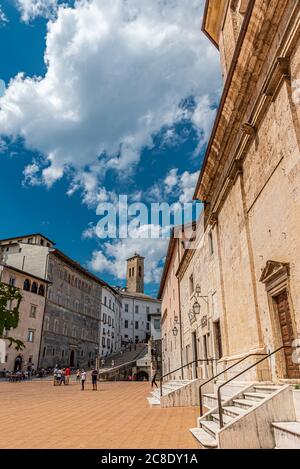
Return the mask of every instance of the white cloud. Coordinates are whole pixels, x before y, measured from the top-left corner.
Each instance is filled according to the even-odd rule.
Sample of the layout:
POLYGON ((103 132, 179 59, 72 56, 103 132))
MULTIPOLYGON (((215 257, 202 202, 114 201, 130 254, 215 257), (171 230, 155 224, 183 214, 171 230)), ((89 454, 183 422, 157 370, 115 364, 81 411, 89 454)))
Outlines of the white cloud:
POLYGON ((52 18, 54 17, 58 7, 58 0, 16 0, 16 5, 21 14, 21 19, 25 22, 29 22, 38 17, 52 18))
POLYGON ((138 233, 142 238, 116 240, 111 242, 105 242, 101 248, 93 253, 89 266, 93 271, 101 273, 107 273, 111 275, 117 280, 123 281, 126 277, 126 259, 132 256, 136 252, 145 257, 145 284, 156 283, 160 281, 162 270, 160 263, 165 255, 168 243, 168 239, 151 239, 146 237, 150 229, 156 229, 151 225, 145 225, 138 228, 138 233))
POLYGON ((0 6, 0 26, 9 22, 9 21, 6 15, 3 11, 1 5, 0 6))
MULTIPOLYGON (((94 203, 107 171, 111 169, 123 177, 131 174, 138 163, 142 148, 153 145, 152 136, 164 128, 168 129, 187 115, 179 105, 184 99, 193 96, 197 105, 196 111, 190 114, 190 119, 201 138, 206 139, 211 122, 211 112, 212 95, 219 87, 217 53, 200 31, 203 0, 92 0, 77 2, 74 8, 63 6, 59 8, 56 19, 48 23, 45 57, 47 68, 46 77, 30 78, 20 74, 12 79, 4 95, 0 99, 0 126, 2 134, 11 137, 22 136, 27 149, 37 150, 45 159, 38 163, 41 181, 50 186, 67 172, 73 176, 73 185, 70 191, 84 187, 84 196, 87 203, 94 203)), ((55 5, 53 1, 47 2, 18 0, 23 6, 23 18, 29 20, 40 9, 39 5, 55 5)), ((173 138, 170 130, 166 138, 173 138)), ((35 172, 34 183, 38 176, 35 172)))
POLYGON ((171 196, 173 199, 177 199, 181 204, 192 202, 195 189, 196 185, 199 175, 199 171, 192 173, 186 171, 180 174, 178 168, 174 168, 167 174, 163 181, 159 181, 150 188, 145 195, 150 201, 155 202, 168 202, 171 196))

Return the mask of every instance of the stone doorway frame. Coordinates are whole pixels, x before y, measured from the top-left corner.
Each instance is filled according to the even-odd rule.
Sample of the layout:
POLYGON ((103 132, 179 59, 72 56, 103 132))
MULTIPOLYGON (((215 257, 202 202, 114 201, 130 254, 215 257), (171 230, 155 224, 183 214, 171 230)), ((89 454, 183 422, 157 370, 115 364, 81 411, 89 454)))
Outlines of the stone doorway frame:
MULTIPOLYGON (((282 346, 283 345, 282 338, 282 333, 275 298, 282 293, 286 292, 289 306, 294 337, 297 338, 297 331, 293 303, 290 291, 290 267, 289 263, 275 261, 269 260, 261 275, 260 280, 265 286, 268 299, 269 310, 272 334, 274 350, 282 346)), ((287 372, 286 369, 286 361, 284 351, 283 351, 275 355, 275 375, 277 379, 286 379, 287 372)))

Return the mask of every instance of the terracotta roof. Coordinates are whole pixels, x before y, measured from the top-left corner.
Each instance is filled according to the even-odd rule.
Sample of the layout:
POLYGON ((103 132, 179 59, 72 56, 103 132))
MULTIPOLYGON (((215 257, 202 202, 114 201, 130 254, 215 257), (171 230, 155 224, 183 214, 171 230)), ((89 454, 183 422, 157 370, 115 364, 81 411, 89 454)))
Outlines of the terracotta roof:
POLYGON ((10 241, 11 240, 18 240, 22 238, 34 237, 35 236, 40 236, 48 241, 52 244, 55 245, 56 243, 52 241, 48 238, 42 234, 40 233, 30 233, 30 234, 14 237, 2 239, 0 239, 0 242, 10 241))

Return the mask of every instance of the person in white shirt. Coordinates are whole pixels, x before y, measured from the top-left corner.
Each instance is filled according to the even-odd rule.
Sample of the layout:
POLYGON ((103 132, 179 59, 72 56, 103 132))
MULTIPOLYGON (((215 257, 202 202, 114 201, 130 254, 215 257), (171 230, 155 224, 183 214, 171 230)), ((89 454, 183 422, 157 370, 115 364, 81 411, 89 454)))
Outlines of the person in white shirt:
POLYGON ((84 387, 86 379, 86 373, 84 369, 82 369, 81 374, 81 390, 85 391, 84 390, 84 387))

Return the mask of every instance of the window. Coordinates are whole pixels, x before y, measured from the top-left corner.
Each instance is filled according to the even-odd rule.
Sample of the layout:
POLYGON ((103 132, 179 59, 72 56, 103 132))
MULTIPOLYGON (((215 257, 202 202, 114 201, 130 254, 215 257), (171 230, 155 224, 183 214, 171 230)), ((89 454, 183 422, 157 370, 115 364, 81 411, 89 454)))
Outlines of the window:
POLYGON ((135 307, 135 313, 138 314, 139 312, 139 307, 137 304, 135 307))
POLYGON ((146 308, 146 313, 149 314, 150 312, 150 308, 148 305, 146 308))
POLYGON ((160 319, 154 319, 154 329, 159 331, 161 327, 160 324, 160 319))
POLYGON ((125 324, 124 325, 125 329, 128 329, 128 320, 125 320, 125 324))
POLYGON ((111 299, 109 299, 109 307, 111 310, 111 299))
POLYGON ((54 333, 58 333, 59 329, 59 323, 58 319, 55 319, 54 324, 54 333))
POLYGON ((140 265, 139 267, 139 277, 143 276, 142 275, 142 269, 140 265))
POLYGON ((50 320, 48 316, 46 316, 45 319, 45 323, 44 327, 45 331, 49 331, 50 327, 50 320))
POLYGON ((194 274, 190 275, 189 282, 189 286, 190 294, 191 296, 194 292, 194 280, 193 275, 194 274))
POLYGON ((31 329, 29 329, 27 335, 27 341, 30 342, 34 342, 34 333, 35 331, 31 329))
POLYGON ((33 244, 33 238, 29 238, 28 240, 28 244, 33 244))
POLYGON ((38 293, 40 296, 44 296, 45 294, 45 289, 43 285, 40 285, 39 288, 38 293))
POLYGON ((45 357, 46 353, 46 347, 44 347, 43 350, 43 357, 45 357))
POLYGON ((110 348, 110 340, 108 337, 107 342, 107 347, 110 348))
POLYGON ((42 239, 40 239, 40 245, 43 246, 44 246, 44 240, 42 239))
POLYGON ((111 318, 112 317, 108 316, 108 325, 111 326, 111 318))
POLYGON ((208 235, 209 247, 210 254, 213 255, 214 253, 214 248, 213 235, 211 230, 208 235))
POLYGON ((150 325, 148 321, 147 324, 147 329, 149 332, 150 325))
POLYGON ((38 288, 36 282, 33 282, 31 288, 31 292, 37 294, 38 288))
POLYGON ((35 305, 31 305, 30 310, 29 318, 30 317, 31 318, 36 318, 37 308, 37 306, 35 305))
POLYGON ((125 304, 125 312, 128 312, 129 310, 129 305, 127 304, 125 304))
POLYGON ((139 329, 139 322, 137 321, 135 321, 135 328, 136 330, 139 329))
POLYGON ((114 318, 112 318, 112 327, 114 327, 114 318))
POLYGON ((107 298, 105 295, 104 300, 104 305, 107 305, 107 298))
POLYGON ((14 277, 10 277, 9 281, 9 285, 11 286, 15 286, 16 282, 16 279, 14 277))
POLYGON ((30 281, 31 280, 27 279, 24 281, 23 290, 28 291, 30 291, 30 284, 31 286, 30 281))
POLYGON ((132 276, 134 276, 134 266, 132 269, 132 276))
POLYGON ((75 339, 76 337, 76 328, 74 325, 72 332, 72 335, 75 339))
POLYGON ((105 349, 106 345, 106 342, 105 337, 102 337, 102 345, 105 349))
POLYGON ((68 332, 67 323, 64 323, 63 326, 63 335, 68 335, 68 332))

